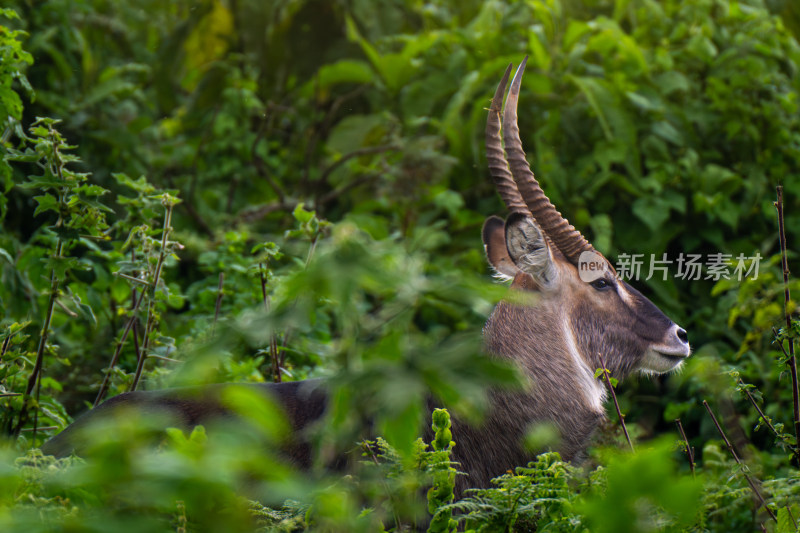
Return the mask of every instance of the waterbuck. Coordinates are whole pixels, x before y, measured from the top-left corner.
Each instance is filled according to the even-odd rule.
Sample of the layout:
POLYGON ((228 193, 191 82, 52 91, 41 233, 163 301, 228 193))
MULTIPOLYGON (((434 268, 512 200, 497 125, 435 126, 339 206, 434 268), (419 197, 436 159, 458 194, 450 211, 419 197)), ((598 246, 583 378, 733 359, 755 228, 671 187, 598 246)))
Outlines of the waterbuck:
MULTIPOLYGON (((511 280, 512 297, 496 306, 484 329, 486 351, 493 356, 513 360, 530 380, 525 391, 492 391, 488 415, 480 425, 470 425, 454 419, 454 437, 457 443, 452 456, 466 476, 459 476, 458 493, 468 486, 487 486, 492 478, 532 459, 521 442, 529 428, 535 423, 549 423, 561 434, 558 449, 567 461, 577 458, 585 448, 594 429, 603 416, 604 387, 594 376, 602 355, 610 372, 619 379, 633 372, 662 373, 678 368, 690 353, 687 334, 640 293, 616 276, 613 268, 553 206, 532 174, 522 149, 517 122, 517 107, 524 60, 511 84, 503 112, 503 99, 511 70, 509 66, 492 100, 486 130, 487 155, 492 178, 511 214, 506 221, 491 216, 483 226, 483 240, 488 259, 498 275, 511 280), (585 263, 599 268, 585 272, 578 270, 585 263)), ((218 399, 222 384, 199 388, 127 393, 114 397, 81 418, 43 446, 44 454, 66 455, 76 449, 76 427, 122 406, 134 406, 148 414, 169 413, 182 425, 193 426, 227 414, 218 399)), ((296 437, 285 452, 301 468, 311 464, 311 449, 302 436, 306 427, 325 413, 326 399, 323 381, 275 384, 245 385, 272 395, 285 409, 296 437)))

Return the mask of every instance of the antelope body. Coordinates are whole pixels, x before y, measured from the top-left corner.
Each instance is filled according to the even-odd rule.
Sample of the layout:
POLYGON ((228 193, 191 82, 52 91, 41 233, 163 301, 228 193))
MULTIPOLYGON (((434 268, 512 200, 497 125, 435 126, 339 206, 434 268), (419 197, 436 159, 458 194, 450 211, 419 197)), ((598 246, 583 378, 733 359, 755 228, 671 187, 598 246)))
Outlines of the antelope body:
MULTIPOLYGON (((511 70, 509 66, 492 100, 486 130, 487 158, 496 187, 511 213, 507 220, 491 216, 483 226, 483 240, 489 261, 499 276, 512 280, 512 294, 527 296, 499 302, 484 328, 485 348, 492 356, 510 359, 522 368, 530 383, 525 392, 493 391, 488 414, 481 425, 470 425, 453 419, 453 434, 457 443, 452 456, 466 476, 458 476, 457 493, 468 487, 487 487, 491 479, 532 459, 522 444, 526 432, 536 423, 551 423, 561 436, 558 450, 567 461, 580 457, 603 414, 604 388, 593 372, 601 366, 601 353, 611 374, 620 379, 633 372, 662 373, 678 368, 690 353, 686 332, 664 315, 652 302, 616 276, 613 268, 551 204, 528 166, 520 141, 516 110, 525 60, 512 82, 503 112, 503 98, 511 70), (589 280, 578 271, 583 253, 603 266, 589 280)), ((127 393, 114 397, 81 418, 42 447, 45 454, 66 455, 81 447, 75 438, 76 428, 95 418, 115 412, 121 406, 135 406, 146 413, 169 413, 185 426, 194 426, 228 414, 217 399, 221 385, 201 388, 127 393)), ((247 385, 272 396, 285 409, 296 438, 286 449, 288 458, 303 468, 311 465, 311 450, 302 436, 307 426, 324 415, 326 400, 323 382, 247 385)))

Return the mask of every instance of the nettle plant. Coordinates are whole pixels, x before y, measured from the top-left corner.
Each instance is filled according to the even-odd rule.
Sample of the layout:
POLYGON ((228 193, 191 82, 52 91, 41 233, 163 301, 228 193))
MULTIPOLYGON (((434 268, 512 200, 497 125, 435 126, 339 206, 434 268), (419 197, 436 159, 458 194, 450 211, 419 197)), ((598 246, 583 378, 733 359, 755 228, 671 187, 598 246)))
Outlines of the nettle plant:
POLYGON ((15 127, 21 146, 7 149, 6 161, 33 165, 39 170, 17 186, 32 193, 36 207, 34 217, 40 216, 49 222, 33 230, 33 236, 25 243, 9 238, 0 250, 6 263, 4 299, 17 302, 8 308, 8 317, 29 316, 30 320, 7 323, 2 332, 2 364, 0 368, 0 393, 6 406, 2 420, 5 432, 15 436, 32 431, 35 437, 39 427, 63 426, 66 421, 64 410, 49 392, 62 390, 61 383, 45 373, 45 364, 70 367, 70 357, 60 354, 58 336, 71 348, 71 337, 114 326, 118 318, 125 317, 125 323, 95 401, 99 403, 113 384, 135 390, 148 358, 165 358, 174 350, 174 341, 158 332, 160 312, 166 304, 179 305, 181 301, 163 281, 162 270, 169 259, 178 260, 174 253, 182 245, 170 239, 172 209, 179 202, 174 195, 156 189, 143 178, 134 181, 123 175, 116 175, 118 183, 136 192, 134 197, 117 196, 117 203, 125 207, 128 214, 109 226, 106 216, 115 212, 100 199, 110 191, 88 181, 89 174, 75 171, 71 166, 81 162, 56 127, 58 120, 39 117, 30 128, 30 135, 23 134, 15 127), (130 331, 134 333, 135 373, 120 372, 117 364, 130 331), (161 210, 164 220, 162 228, 151 227, 151 221, 161 210), (120 302, 132 302, 127 312, 118 309, 120 302), (140 345, 137 323, 142 323, 140 345), (30 330, 38 326, 38 337, 30 330), (127 235, 126 241, 114 237, 127 235))
MULTIPOLYGON (((69 316, 96 323, 92 309, 68 281, 75 272, 91 268, 90 264, 73 254, 78 247, 97 248, 97 243, 108 240, 106 214, 112 210, 100 202, 99 198, 109 191, 87 181, 89 175, 75 171, 67 166, 80 160, 67 152, 72 149, 55 127, 58 121, 50 118, 38 118, 30 128, 31 136, 24 135, 20 141, 27 146, 24 150, 9 148, 5 160, 34 164, 40 173, 30 175, 19 187, 40 193, 32 199, 38 204, 33 215, 48 215, 53 223, 40 229, 34 240, 39 252, 33 254, 44 261, 15 266, 22 272, 29 265, 32 271, 27 271, 28 297, 37 298, 43 294, 46 300, 42 309, 41 328, 35 350, 29 352, 25 344, 15 344, 13 332, 22 331, 12 325, 6 332, 3 346, 4 366, 33 367, 26 373, 17 371, 9 372, 5 388, 10 392, 8 409, 4 413, 4 427, 14 435, 19 435, 33 414, 37 424, 39 412, 52 414, 58 410, 40 410, 42 377, 45 355, 57 355, 57 349, 50 342, 51 327, 57 305, 69 316), (43 273, 49 281, 46 287, 38 288, 38 279, 43 273)), ((57 423, 63 420, 55 416, 57 423)))
POLYGON ((184 248, 179 242, 170 239, 173 209, 180 201, 173 193, 160 191, 146 181, 144 177, 134 180, 123 174, 114 174, 118 183, 131 189, 137 194, 133 197, 117 196, 118 203, 126 208, 127 216, 113 225, 118 234, 129 233, 127 238, 116 253, 118 270, 114 274, 128 283, 130 304, 125 315, 124 328, 117 341, 114 353, 94 403, 98 405, 106 397, 113 375, 118 377, 118 388, 121 384, 128 390, 137 390, 147 359, 151 358, 174 362, 169 356, 175 351, 175 340, 171 337, 160 334, 158 326, 164 307, 181 307, 184 298, 164 281, 163 270, 170 262, 174 264, 178 259, 176 252, 184 248), (131 332, 136 365, 132 375, 119 370, 120 356, 131 332), (152 227, 150 221, 158 216, 159 211, 163 212, 162 228, 152 227))

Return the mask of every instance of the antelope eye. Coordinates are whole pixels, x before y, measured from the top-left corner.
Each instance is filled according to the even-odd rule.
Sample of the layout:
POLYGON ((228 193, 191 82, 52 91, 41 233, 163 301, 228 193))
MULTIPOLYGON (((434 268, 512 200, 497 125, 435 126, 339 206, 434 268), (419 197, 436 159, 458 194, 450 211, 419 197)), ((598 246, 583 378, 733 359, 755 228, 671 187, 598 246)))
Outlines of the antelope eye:
POLYGON ((600 278, 590 282, 590 285, 597 290, 606 290, 612 287, 612 285, 606 278, 600 278))

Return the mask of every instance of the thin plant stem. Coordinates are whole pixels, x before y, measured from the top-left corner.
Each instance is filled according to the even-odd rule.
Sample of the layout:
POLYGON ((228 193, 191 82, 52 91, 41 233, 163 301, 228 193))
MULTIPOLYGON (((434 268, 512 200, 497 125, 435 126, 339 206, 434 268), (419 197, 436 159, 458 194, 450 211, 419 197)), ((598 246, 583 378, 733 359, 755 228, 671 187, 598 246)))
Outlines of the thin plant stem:
MULTIPOLYGON (((54 270, 51 273, 51 278, 50 293, 44 323, 42 328, 37 351, 34 368, 26 386, 26 396, 29 396, 33 391, 40 375, 43 362, 43 357, 49 335, 49 330, 52 318, 59 285, 59 281, 54 270)), ((59 237, 54 257, 61 257, 63 246, 61 239, 59 237)))
POLYGON ((278 346, 276 334, 272 333, 270 339, 270 351, 272 355, 273 365, 274 378, 274 382, 279 383, 282 381, 282 374, 281 370, 282 366, 282 360, 279 359, 278 352, 278 346))
MULTIPOLYGON (((139 333, 138 328, 139 321, 136 316, 136 312, 138 308, 137 301, 137 288, 132 287, 131 301, 133 321, 132 326, 134 352, 137 363, 141 356, 141 352, 139 344, 139 333)), ((130 251, 131 257, 131 262, 135 264, 135 248, 132 246, 130 251)), ((139 303, 141 303, 141 297, 139 297, 139 303)), ((143 288, 142 297, 145 290, 143 288)), ((136 272, 134 273, 138 275, 140 273, 136 272)))
POLYGON ((624 435, 630 447, 632 452, 635 452, 635 448, 630 437, 624 420, 624 416, 621 412, 616 395, 615 394, 613 386, 611 385, 609 376, 610 372, 606 367, 602 354, 598 353, 605 382, 613 401, 624 435))
MULTIPOLYGON (((776 437, 780 440, 785 441, 785 436, 779 433, 770 420, 763 412, 753 397, 747 389, 741 388, 757 412, 760 417, 763 421, 776 437)), ((743 386, 745 385, 743 381, 739 378, 739 383, 743 386)))
POLYGON ((152 354, 151 354, 147 357, 173 363, 183 363, 184 361, 171 358, 163 356, 152 354))
POLYGON ((136 317, 133 322, 132 330, 132 334, 134 349, 134 353, 136 361, 138 361, 141 354, 141 351, 139 343, 139 336, 140 338, 139 329, 139 321, 136 317))
MULTIPOLYGON (((17 427, 13 433, 16 438, 27 420, 27 407, 28 399, 39 382, 42 370, 44 354, 49 336, 49 332, 60 283, 55 270, 51 269, 50 292, 43 325, 40 336, 34 367, 29 377, 17 427)), ((53 160, 49 163, 51 172, 56 176, 60 182, 64 183, 63 164, 58 149, 58 143, 55 137, 55 132, 50 128, 50 139, 53 149, 53 160)), ((66 185, 59 190, 59 200, 60 212, 63 212, 66 204, 66 185)), ((61 258, 63 251, 63 240, 58 236, 53 258, 61 258)), ((60 214, 55 226, 60 227, 65 222, 60 214)), ((37 421, 38 419, 38 400, 37 402, 37 421)))
MULTIPOLYGON (((282 382, 282 369, 284 365, 287 352, 285 349, 279 352, 279 346, 277 336, 273 330, 270 339, 270 354, 272 361, 273 382, 282 382)), ((313 257, 317 244, 320 233, 319 232, 312 237, 305 262, 305 268, 307 269, 313 257)), ((264 273, 267 264, 261 264, 262 271, 261 276, 262 294, 266 312, 269 312, 269 301, 266 289, 266 279, 264 273)), ((283 331, 282 346, 285 348, 288 344, 289 338, 292 332, 292 328, 287 328, 283 331)))
POLYGON ((77 318, 79 315, 73 311, 68 308, 65 304, 58 299, 55 299, 55 304, 66 314, 72 318, 77 318))
POLYGON ((286 348, 288 348, 291 330, 286 330, 283 335, 281 341, 280 346, 277 343, 277 336, 276 339, 276 349, 280 348, 279 367, 284 369, 285 365, 285 360, 289 350, 286 348))
POLYGON ((173 204, 165 204, 165 216, 162 234, 162 240, 153 280, 149 288, 148 309, 148 315, 144 333, 141 352, 132 384, 129 391, 135 391, 140 380, 144 365, 148 355, 148 351, 150 347, 151 336, 155 323, 155 297, 166 255, 167 243, 167 238, 171 230, 171 220, 173 204))
POLYGON ((219 272, 218 292, 215 305, 215 311, 213 323, 212 328, 212 337, 215 333, 216 326, 220 312, 223 295, 224 276, 224 272, 219 272))
POLYGON ((318 236, 315 235, 311 241, 307 256, 305 263, 305 268, 307 269, 314 254, 318 239, 318 236))
POLYGON ((12 334, 9 334, 4 340, 2 346, 0 350, 0 357, 5 355, 10 345, 12 334))
POLYGON ((187 529, 188 522, 186 514, 185 503, 183 500, 176 501, 177 513, 178 513, 177 520, 178 526, 175 533, 186 533, 187 529))
MULTIPOLYGON (((400 523, 399 517, 395 512, 396 507, 392 491, 389 488, 385 477, 382 477, 381 482, 388 498, 393 504, 391 507, 395 524, 399 527, 400 523)), ((369 453, 371 459, 376 466, 380 468, 380 463, 370 442, 365 441, 361 443, 363 452, 369 453)))
POLYGON ((517 508, 519 507, 519 503, 523 496, 525 496, 529 489, 533 488, 534 483, 526 484, 516 497, 512 505, 506 521, 504 531, 512 532, 514 530, 513 526, 517 516, 517 508))
POLYGON ((794 451, 796 461, 800 465, 800 389, 798 385, 798 379, 793 337, 791 333, 792 328, 791 313, 789 309, 790 301, 790 291, 788 283, 789 270, 786 249, 786 241, 783 206, 783 186, 777 186, 777 200, 774 204, 777 210, 779 229, 779 236, 781 251, 781 262, 783 275, 784 295, 784 313, 786 325, 786 334, 788 339, 789 355, 787 362, 791 376, 793 404, 793 419, 795 431, 796 443, 794 451))
MULTIPOLYGON (((93 407, 97 407, 106 395, 110 381, 112 372, 118 362, 122 349, 127 338, 133 328, 135 343, 138 345, 138 337, 135 326, 137 319, 136 314, 145 294, 142 294, 137 298, 135 289, 132 294, 133 300, 130 311, 131 315, 128 320, 124 331, 120 339, 117 343, 116 347, 107 371, 97 395, 93 407)), ((137 348, 137 361, 142 357, 137 348)))
POLYGON ((693 477, 695 476, 695 462, 693 449, 690 445, 680 419, 679 418, 674 420, 685 445, 686 454, 688 458, 690 467, 693 477))
POLYGON ((38 417, 40 410, 39 408, 40 404, 41 380, 37 380, 36 387, 36 394, 35 392, 36 399, 36 408, 34 412, 34 418, 32 432, 32 441, 35 445, 36 440, 36 436, 38 431, 38 417))
POLYGON ((125 279, 131 282, 140 284, 146 287, 150 285, 147 281, 131 276, 121 273, 117 273, 116 275, 121 278, 125 279))
POLYGON ((703 400, 703 404, 710 416, 718 432, 722 438, 729 452, 735 461, 740 467, 742 473, 756 498, 764 508, 771 518, 777 522, 777 518, 771 509, 767 505, 765 500, 752 478, 748 475, 746 465, 744 465, 738 456, 709 405, 706 400, 703 400))
POLYGON ((266 278, 264 272, 264 270, 266 267, 264 263, 259 264, 261 270, 260 273, 260 278, 262 293, 262 299, 264 306, 266 312, 269 312, 269 304, 268 300, 266 282, 266 278))
MULTIPOLYGON (((269 347, 273 378, 273 382, 282 382, 281 369, 281 361, 279 361, 277 338, 273 330, 270 336, 269 347)), ((267 292, 267 282, 265 272, 268 264, 260 263, 260 277, 263 303, 266 312, 270 312, 270 307, 269 298, 267 292)))

